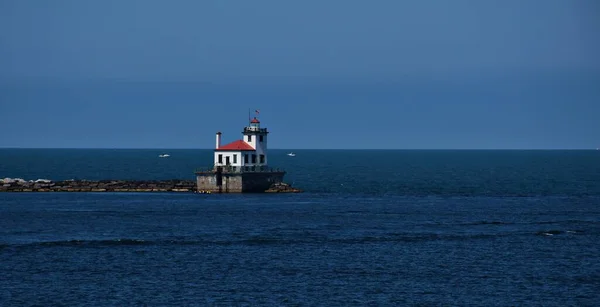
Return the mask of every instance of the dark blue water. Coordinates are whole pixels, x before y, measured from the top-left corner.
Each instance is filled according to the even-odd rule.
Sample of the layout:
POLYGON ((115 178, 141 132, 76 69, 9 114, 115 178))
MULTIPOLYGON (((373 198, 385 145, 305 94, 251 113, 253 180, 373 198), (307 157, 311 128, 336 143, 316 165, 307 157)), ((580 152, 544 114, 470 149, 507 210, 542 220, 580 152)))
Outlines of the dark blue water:
MULTIPOLYGON (((143 305, 153 306, 176 305, 322 305, 567 306, 592 306, 600 304, 600 154, 595 151, 298 151, 294 159, 277 150, 270 152, 270 164, 288 169, 287 179, 308 192, 302 194, 274 195, 232 195, 113 193, 0 193, 0 306, 143 305)), ((0 150, 0 177, 42 178, 131 179, 193 178, 193 168, 210 164, 210 151, 170 150, 171 158, 157 159, 162 150, 6 150, 0 150)))

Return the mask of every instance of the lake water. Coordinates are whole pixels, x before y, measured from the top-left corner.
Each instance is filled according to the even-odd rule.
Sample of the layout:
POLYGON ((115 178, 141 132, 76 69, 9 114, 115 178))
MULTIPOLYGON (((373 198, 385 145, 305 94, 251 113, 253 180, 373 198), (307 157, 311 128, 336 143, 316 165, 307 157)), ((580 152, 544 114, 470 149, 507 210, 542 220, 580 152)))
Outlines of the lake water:
MULTIPOLYGON (((0 306, 132 306, 284 305, 303 306, 369 305, 520 306, 591 306, 600 304, 600 195, 600 151, 524 151, 294 150, 296 157, 288 157, 283 150, 269 150, 269 164, 287 169, 286 181, 307 192, 300 194, 265 194, 219 195, 164 193, 0 193, 0 306)), ((31 179, 194 179, 193 170, 211 164, 212 150, 138 150, 0 149, 0 177, 31 179), (170 153, 170 158, 157 158, 161 153, 170 153)))

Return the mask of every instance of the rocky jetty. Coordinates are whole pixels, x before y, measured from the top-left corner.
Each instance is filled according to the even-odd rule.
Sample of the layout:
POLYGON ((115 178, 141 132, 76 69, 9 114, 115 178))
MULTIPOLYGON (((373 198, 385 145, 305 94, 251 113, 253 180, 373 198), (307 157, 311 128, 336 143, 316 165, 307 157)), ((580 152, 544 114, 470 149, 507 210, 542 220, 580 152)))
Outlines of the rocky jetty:
POLYGON ((280 183, 276 183, 272 185, 269 189, 264 192, 268 193, 299 193, 303 192, 302 190, 295 188, 288 184, 282 182, 280 183))
MULTIPOLYGON (((0 180, 0 192, 191 192, 198 193, 196 181, 192 180, 102 180, 98 181, 84 180, 74 180, 54 181, 46 179, 29 180, 29 181, 19 178, 5 178, 0 180)), ((264 192, 269 193, 299 193, 303 191, 288 184, 284 183, 275 183, 264 192)))
POLYGON ((82 180, 74 180, 54 181, 46 179, 31 180, 27 181, 19 178, 5 178, 0 180, 0 192, 195 192, 197 183, 193 180, 102 180, 98 181, 82 180))

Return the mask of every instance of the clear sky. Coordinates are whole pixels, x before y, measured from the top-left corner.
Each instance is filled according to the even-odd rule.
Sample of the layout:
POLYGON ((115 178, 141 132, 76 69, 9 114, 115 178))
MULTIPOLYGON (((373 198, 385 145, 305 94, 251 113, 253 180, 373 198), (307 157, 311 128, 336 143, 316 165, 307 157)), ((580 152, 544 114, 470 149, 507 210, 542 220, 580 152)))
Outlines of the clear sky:
POLYGON ((600 148, 600 1, 593 0, 461 0, 367 1, 345 0, 264 1, 190 0, 55 0, 51 1, 0 0, 0 124, 0 147, 197 148, 212 148, 216 131, 222 131, 225 143, 240 138, 250 110, 259 109, 263 125, 271 130, 269 145, 273 148, 396 148, 400 149, 461 148, 600 148))

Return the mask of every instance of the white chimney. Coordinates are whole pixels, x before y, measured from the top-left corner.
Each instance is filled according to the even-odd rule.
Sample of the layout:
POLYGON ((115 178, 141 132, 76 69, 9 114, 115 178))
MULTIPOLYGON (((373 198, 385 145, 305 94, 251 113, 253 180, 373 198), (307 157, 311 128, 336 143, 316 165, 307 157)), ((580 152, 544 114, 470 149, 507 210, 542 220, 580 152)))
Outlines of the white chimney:
POLYGON ((219 149, 217 148, 221 147, 221 132, 217 132, 216 135, 216 148, 219 149))

